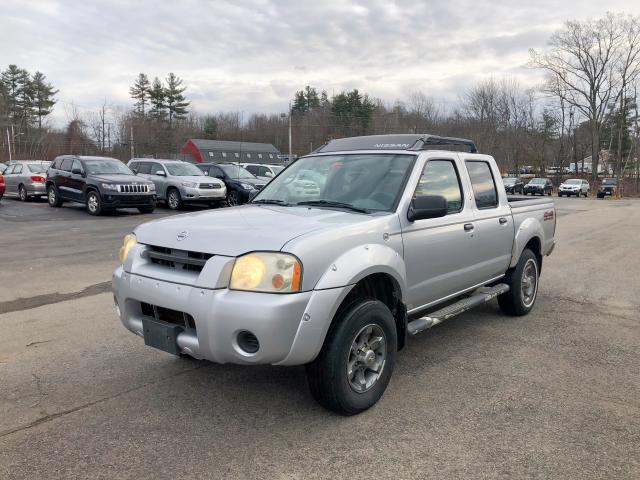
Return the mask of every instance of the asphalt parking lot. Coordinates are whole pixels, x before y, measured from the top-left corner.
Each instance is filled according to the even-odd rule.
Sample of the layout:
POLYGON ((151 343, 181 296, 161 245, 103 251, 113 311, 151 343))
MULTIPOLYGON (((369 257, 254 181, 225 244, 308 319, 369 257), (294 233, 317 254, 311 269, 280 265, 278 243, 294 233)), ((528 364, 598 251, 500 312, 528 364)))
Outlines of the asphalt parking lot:
POLYGON ((558 213, 557 248, 544 263, 537 306, 529 316, 516 319, 502 316, 495 302, 469 312, 417 336, 400 355, 388 391, 373 409, 348 419, 326 412, 311 399, 302 368, 244 367, 182 359, 145 347, 141 339, 124 330, 114 311, 109 282, 122 238, 137 224, 170 214, 163 208, 148 216, 125 212, 96 218, 73 206, 53 210, 43 201, 24 204, 5 197, 0 205, 0 479, 64 478, 237 478, 241 479, 386 478, 640 478, 640 201, 555 198, 558 213))

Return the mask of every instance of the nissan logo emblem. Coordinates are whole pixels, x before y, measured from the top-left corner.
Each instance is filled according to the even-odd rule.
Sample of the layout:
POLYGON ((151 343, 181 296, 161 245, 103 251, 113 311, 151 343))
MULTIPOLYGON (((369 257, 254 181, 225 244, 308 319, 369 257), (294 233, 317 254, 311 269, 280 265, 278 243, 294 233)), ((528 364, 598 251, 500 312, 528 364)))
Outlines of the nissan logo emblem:
POLYGON ((177 241, 182 241, 188 237, 189 236, 189 232, 185 230, 177 234, 176 239, 177 237, 177 241))

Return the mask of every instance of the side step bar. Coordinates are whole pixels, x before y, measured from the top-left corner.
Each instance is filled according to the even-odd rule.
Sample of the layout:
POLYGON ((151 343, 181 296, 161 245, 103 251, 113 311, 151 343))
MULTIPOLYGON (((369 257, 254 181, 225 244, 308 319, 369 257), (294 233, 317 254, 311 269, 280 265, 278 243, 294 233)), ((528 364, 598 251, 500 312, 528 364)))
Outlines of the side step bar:
POLYGON ((408 334, 413 336, 442 322, 448 319, 489 301, 501 294, 508 292, 510 288, 507 284, 502 283, 491 287, 482 287, 474 291, 472 295, 462 299, 457 302, 432 313, 428 315, 409 322, 407 326, 408 334))

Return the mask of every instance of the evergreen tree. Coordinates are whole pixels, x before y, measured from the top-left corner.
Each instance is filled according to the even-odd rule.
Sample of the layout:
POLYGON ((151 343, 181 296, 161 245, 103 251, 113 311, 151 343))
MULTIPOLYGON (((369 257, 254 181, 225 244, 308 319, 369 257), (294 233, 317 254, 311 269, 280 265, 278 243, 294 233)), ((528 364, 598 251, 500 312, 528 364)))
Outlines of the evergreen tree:
POLYGON ((22 124, 27 123, 31 106, 30 87, 29 75, 27 71, 18 67, 14 64, 10 64, 5 71, 0 74, 0 80, 3 84, 7 95, 7 106, 10 119, 14 124, 22 124))
POLYGON ((218 127, 216 119, 212 116, 207 116, 204 120, 203 130, 205 139, 215 139, 217 135, 217 129, 218 127))
POLYGON ((159 119, 163 119, 166 115, 166 104, 165 89, 159 79, 155 76, 148 94, 150 106, 149 114, 152 118, 159 119))
POLYGON ((294 99, 292 107, 293 111, 306 113, 320 106, 321 103, 320 98, 316 89, 307 85, 304 90, 297 91, 294 96, 294 99))
POLYGON ((187 108, 191 102, 187 102, 183 94, 186 89, 187 88, 182 86, 183 81, 173 73, 169 73, 166 79, 167 85, 165 92, 166 105, 169 117, 169 125, 171 128, 172 120, 176 120, 185 119, 187 112, 187 108))
POLYGON ((146 74, 140 73, 136 79, 133 86, 128 90, 132 99, 136 100, 135 106, 137 113, 144 118, 145 114, 145 108, 149 101, 151 85, 146 74))
POLYGON ((38 129, 42 129, 42 119, 51 113, 56 102, 53 97, 59 92, 55 90, 51 83, 46 82, 46 77, 41 72, 36 71, 29 83, 29 95, 31 99, 31 117, 37 120, 38 129))

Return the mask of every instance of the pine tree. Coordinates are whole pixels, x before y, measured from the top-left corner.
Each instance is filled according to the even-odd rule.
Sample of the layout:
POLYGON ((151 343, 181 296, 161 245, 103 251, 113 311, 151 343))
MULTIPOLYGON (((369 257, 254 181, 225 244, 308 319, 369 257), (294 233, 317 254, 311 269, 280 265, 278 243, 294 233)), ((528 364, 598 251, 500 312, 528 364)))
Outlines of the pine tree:
POLYGON ((45 75, 38 71, 36 71, 29 83, 29 95, 31 99, 31 117, 37 119, 38 129, 42 129, 42 119, 51 113, 56 102, 53 97, 59 92, 55 90, 51 83, 47 82, 45 75))
POLYGON ((204 118, 203 132, 204 134, 203 138, 208 139, 216 139, 218 126, 215 117, 211 116, 208 116, 204 118))
POLYGON ((187 102, 183 94, 186 89, 187 88, 182 86, 183 81, 173 73, 169 73, 166 79, 167 85, 165 91, 166 105, 169 116, 169 126, 171 127, 173 119, 177 120, 184 119, 187 113, 187 108, 191 102, 187 102))
POLYGON ((159 119, 163 119, 166 115, 166 102, 165 89, 160 80, 155 76, 148 94, 150 106, 149 114, 152 118, 159 119))
POLYGON ((321 105, 321 101, 316 89, 307 85, 304 90, 297 91, 294 96, 294 102, 293 100, 292 110, 297 112, 301 112, 305 113, 317 108, 321 105))
POLYGON ((10 64, 5 71, 0 74, 0 81, 4 84, 4 89, 7 93, 7 106, 10 119, 13 123, 18 125, 27 123, 31 106, 31 101, 29 83, 29 73, 25 70, 18 67, 14 64, 10 64))
POLYGON ((128 90, 132 99, 136 100, 135 106, 137 113, 144 118, 145 114, 145 108, 149 101, 150 92, 151 86, 148 78, 146 74, 140 73, 136 79, 133 86, 128 90))

